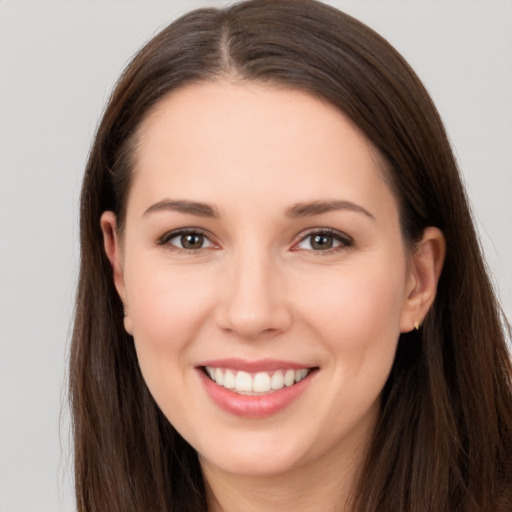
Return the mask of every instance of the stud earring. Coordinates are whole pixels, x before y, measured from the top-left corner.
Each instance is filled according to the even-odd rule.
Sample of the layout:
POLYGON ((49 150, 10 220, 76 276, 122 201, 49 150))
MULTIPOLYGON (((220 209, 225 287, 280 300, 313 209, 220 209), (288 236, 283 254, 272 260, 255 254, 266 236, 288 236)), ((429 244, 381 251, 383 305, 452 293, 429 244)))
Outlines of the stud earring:
POLYGON ((417 331, 419 330, 420 324, 417 320, 414 325, 414 329, 417 331))

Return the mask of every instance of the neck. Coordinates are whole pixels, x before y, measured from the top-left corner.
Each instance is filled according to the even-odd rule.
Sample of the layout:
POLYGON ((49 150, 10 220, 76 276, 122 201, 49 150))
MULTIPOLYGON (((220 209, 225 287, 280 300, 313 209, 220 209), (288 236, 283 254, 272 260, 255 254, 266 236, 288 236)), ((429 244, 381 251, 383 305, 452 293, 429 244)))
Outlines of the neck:
POLYGON ((338 447, 320 459, 297 466, 285 473, 268 475, 240 475, 226 472, 201 458, 201 464, 207 488, 208 512, 276 512, 318 512, 348 512, 352 510, 351 498, 358 480, 364 456, 370 436, 366 436, 350 446, 338 447))

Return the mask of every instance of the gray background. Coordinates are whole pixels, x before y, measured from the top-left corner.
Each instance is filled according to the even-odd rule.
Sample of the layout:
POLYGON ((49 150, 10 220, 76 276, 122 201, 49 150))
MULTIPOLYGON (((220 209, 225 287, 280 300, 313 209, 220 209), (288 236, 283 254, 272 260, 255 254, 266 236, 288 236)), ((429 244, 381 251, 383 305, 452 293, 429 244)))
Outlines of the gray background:
MULTIPOLYGON (((201 5, 223 5, 223 1, 54 1, 0 0, 0 512, 53 512, 74 510, 69 443, 69 418, 65 402, 65 371, 77 267, 77 206, 80 182, 91 138, 109 92, 122 68, 137 48, 176 15, 201 5)), ((512 150, 512 4, 506 0, 455 1, 451 0, 417 1, 350 0, 329 2, 360 18, 382 34, 403 53, 427 85, 445 121, 472 199, 484 248, 508 316, 512 319, 512 150)))

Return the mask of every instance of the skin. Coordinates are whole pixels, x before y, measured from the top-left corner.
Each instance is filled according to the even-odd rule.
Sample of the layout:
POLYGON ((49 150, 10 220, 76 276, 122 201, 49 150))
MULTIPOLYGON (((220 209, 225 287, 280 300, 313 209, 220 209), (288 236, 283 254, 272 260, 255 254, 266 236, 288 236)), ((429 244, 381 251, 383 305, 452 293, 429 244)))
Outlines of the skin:
POLYGON ((303 92, 253 83, 224 81, 185 86, 164 98, 142 124, 124 232, 117 233, 115 214, 106 211, 101 220, 107 254, 113 266, 115 285, 126 307, 125 329, 133 335, 141 369, 151 392, 167 418, 198 452, 208 488, 211 510, 280 511, 338 510, 348 499, 379 413, 379 398, 394 359, 398 337, 422 320, 433 301, 444 254, 444 239, 438 229, 428 227, 415 253, 408 253, 401 235, 397 202, 384 178, 385 168, 371 144, 341 112, 303 92), (285 360, 319 368, 300 397, 278 413, 262 418, 239 417, 220 409, 207 394, 196 368, 201 361, 237 356, 250 361, 265 358, 285 360), (161 207, 162 200, 192 201, 210 204, 216 217, 161 207), (194 228, 205 234, 203 247, 187 251, 179 248, 182 238, 171 233, 180 228, 194 228), (289 215, 298 203, 345 201, 351 204, 324 212, 289 215), (311 230, 335 230, 339 234, 324 233, 327 249, 312 245, 311 230))

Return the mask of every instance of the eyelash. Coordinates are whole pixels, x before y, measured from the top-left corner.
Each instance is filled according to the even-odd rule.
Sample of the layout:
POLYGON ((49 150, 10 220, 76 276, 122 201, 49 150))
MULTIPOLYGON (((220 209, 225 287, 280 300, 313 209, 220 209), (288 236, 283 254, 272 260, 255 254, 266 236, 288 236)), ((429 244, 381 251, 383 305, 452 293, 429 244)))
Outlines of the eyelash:
MULTIPOLYGON (((330 253, 348 248, 353 246, 354 242, 352 238, 342 232, 329 228, 315 228, 306 233, 292 248, 293 251, 306 250, 320 254, 330 253), (338 245, 324 249, 315 250, 314 248, 308 249, 301 248, 296 246, 315 236, 321 236, 333 239, 333 243, 338 242, 338 245)), ((184 228, 169 232, 161 236, 157 241, 157 245, 162 246, 169 246, 176 251, 190 253, 196 253, 204 249, 208 249, 216 245, 212 242, 206 232, 198 228, 184 228), (211 245, 207 247, 201 247, 194 249, 180 247, 170 243, 170 240, 187 235, 193 235, 203 237, 203 240, 208 241, 211 245)))
POLYGON ((305 235, 299 241, 294 247, 303 242, 315 236, 322 236, 333 239, 333 243, 338 241, 339 245, 321 250, 295 248, 292 250, 308 250, 322 255, 349 248, 354 245, 354 240, 343 232, 330 228, 316 228, 311 230, 305 235))
POLYGON ((170 243, 172 239, 189 235, 194 235, 203 237, 205 241, 207 241, 213 246, 215 245, 210 239, 206 232, 198 228, 184 228, 165 233, 157 241, 157 245, 162 246, 168 246, 172 248, 172 250, 188 253, 196 253, 201 250, 210 247, 202 247, 195 249, 188 249, 183 247, 179 247, 175 245, 170 243))

